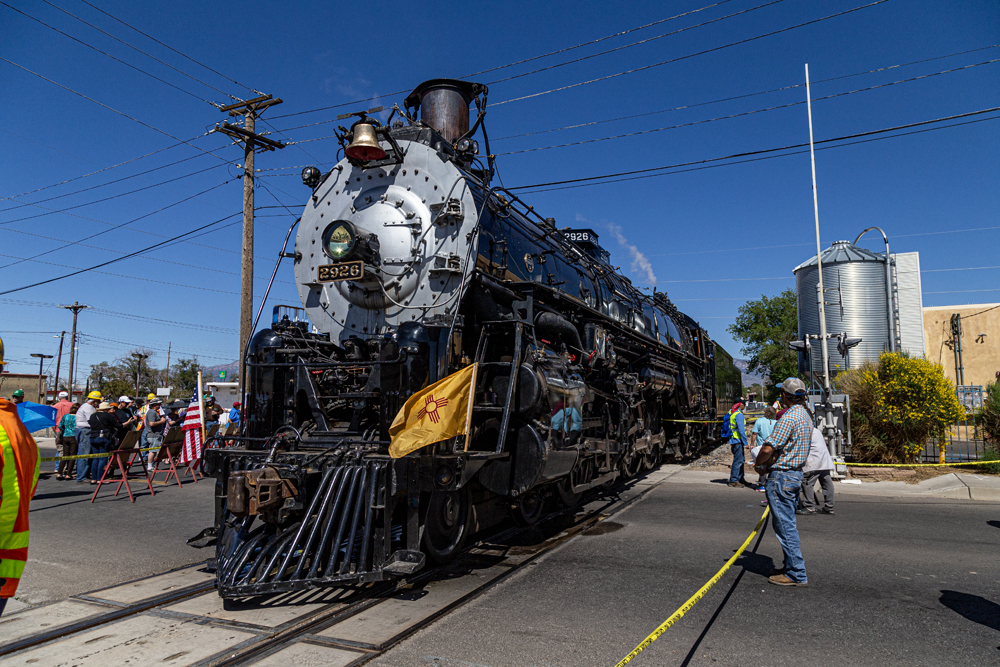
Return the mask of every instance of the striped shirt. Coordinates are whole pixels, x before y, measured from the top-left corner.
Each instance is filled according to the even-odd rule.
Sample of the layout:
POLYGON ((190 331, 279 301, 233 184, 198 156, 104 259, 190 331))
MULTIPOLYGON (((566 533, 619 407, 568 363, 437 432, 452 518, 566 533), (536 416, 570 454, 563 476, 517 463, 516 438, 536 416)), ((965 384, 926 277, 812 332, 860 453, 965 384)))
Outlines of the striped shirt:
POLYGON ((808 457, 814 425, 809 413, 802 405, 793 405, 777 422, 772 433, 767 439, 766 443, 778 450, 780 456, 772 467, 773 470, 801 470, 808 457))

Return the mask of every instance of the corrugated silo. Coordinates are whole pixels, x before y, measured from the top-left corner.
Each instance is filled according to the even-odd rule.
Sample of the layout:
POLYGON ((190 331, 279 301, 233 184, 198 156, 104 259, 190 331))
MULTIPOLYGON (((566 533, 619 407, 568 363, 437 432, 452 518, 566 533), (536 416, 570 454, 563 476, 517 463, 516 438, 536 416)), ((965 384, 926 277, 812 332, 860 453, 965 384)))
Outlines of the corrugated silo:
MULTIPOLYGON (((885 256, 854 245, 847 241, 837 241, 822 253, 823 276, 826 293, 826 322, 828 335, 846 332, 849 337, 862 337, 862 342, 847 353, 851 366, 856 367, 867 359, 876 360, 881 352, 893 349, 890 338, 893 328, 889 305, 885 256)), ((820 332, 817 292, 818 278, 817 261, 815 256, 792 270, 796 278, 799 338, 808 333, 817 336, 820 332)), ((833 340, 829 344, 831 375, 847 368, 833 340)), ((812 373, 818 373, 823 369, 819 341, 814 341, 810 360, 812 373)))

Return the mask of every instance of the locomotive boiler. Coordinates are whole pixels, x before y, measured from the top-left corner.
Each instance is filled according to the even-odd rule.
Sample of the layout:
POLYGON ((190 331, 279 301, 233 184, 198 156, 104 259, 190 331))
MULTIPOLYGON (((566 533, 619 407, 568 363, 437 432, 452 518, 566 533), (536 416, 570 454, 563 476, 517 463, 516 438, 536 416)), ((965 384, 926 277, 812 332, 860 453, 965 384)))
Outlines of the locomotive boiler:
POLYGON ((361 111, 339 132, 344 156, 328 173, 307 167, 302 180, 311 191, 299 221, 292 260, 302 307, 277 307, 270 327, 256 332, 247 348, 242 429, 234 447, 207 450, 205 469, 216 478, 217 577, 219 593, 226 598, 375 580, 415 573, 429 560, 443 563, 457 555, 471 534, 511 517, 524 524, 539 520, 546 502, 574 504, 587 490, 631 477, 669 457, 688 457, 712 438, 717 406, 740 395, 739 371, 705 331, 661 293, 644 294, 613 266, 593 229, 562 229, 493 181, 494 165, 483 120, 487 87, 453 79, 423 82, 384 123, 361 111), (476 362, 468 436, 446 439, 399 458, 390 457, 390 425, 410 395, 476 362), (470 129, 470 105, 479 112, 470 129))

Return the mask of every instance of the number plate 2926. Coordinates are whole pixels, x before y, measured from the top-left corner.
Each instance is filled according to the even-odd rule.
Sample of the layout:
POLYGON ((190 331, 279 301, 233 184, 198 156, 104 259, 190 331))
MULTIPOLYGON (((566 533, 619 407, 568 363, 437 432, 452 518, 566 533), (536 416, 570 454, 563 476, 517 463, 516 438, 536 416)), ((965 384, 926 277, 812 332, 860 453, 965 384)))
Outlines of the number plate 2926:
POLYGON ((317 278, 318 282, 329 282, 347 280, 358 280, 362 278, 364 274, 364 264, 362 260, 357 260, 338 264, 322 265, 317 267, 317 278))

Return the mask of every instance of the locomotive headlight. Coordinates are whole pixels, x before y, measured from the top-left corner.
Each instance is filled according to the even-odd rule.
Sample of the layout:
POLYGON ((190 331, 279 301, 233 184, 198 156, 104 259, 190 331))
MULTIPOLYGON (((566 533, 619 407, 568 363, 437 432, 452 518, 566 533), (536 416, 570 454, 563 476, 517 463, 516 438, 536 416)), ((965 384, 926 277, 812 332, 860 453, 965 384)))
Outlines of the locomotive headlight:
POLYGON ((348 258, 356 247, 358 238, 356 231, 351 223, 346 221, 335 221, 328 226, 323 234, 323 250, 331 259, 339 261, 348 258))
POLYGON ((304 185, 314 189, 319 184, 321 177, 321 173, 318 168, 311 166, 306 166, 302 172, 302 180, 304 185))

